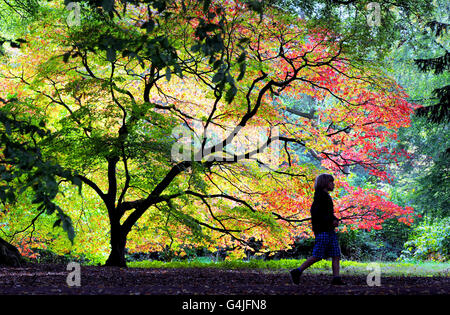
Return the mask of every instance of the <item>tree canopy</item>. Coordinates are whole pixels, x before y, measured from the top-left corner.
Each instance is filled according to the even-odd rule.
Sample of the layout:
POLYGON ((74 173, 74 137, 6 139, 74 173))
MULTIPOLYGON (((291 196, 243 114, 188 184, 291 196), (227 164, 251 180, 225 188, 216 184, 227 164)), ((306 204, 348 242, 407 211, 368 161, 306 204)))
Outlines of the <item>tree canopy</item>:
MULTIPOLYGON (((39 22, 29 24, 26 35, 20 39, 20 47, 2 58, 0 66, 0 121, 2 130, 0 160, 0 197, 3 202, 13 203, 19 194, 32 190, 37 219, 41 214, 57 214, 55 225, 62 225, 73 241, 75 236, 70 218, 55 199, 66 183, 78 186, 80 194, 87 190, 101 202, 107 215, 111 249, 107 265, 125 265, 125 248, 131 232, 144 249, 190 240, 213 247, 231 245, 252 246, 250 239, 264 239, 264 250, 281 249, 298 236, 311 234, 308 225, 313 179, 321 172, 333 172, 337 183, 336 213, 343 219, 343 229, 379 229, 384 220, 392 217, 410 225, 413 219, 413 208, 394 205, 384 191, 351 186, 346 178, 350 172, 358 169, 387 182, 393 179, 389 166, 409 157, 407 152, 389 144, 396 139, 399 128, 408 126, 415 106, 408 102, 406 92, 389 75, 380 70, 380 63, 361 58, 370 46, 384 45, 388 42, 366 40, 355 46, 371 29, 360 18, 350 21, 347 13, 342 13, 341 27, 354 22, 350 33, 328 24, 305 18, 322 3, 328 16, 338 17, 337 6, 326 1, 292 3, 223 1, 90 1, 81 5, 79 23, 67 25, 69 11, 60 3, 48 2, 39 22), (293 14, 285 9, 297 5, 300 11, 293 14)), ((336 1, 340 5, 354 5, 354 12, 362 12, 365 1, 336 1)), ((420 2, 410 1, 408 9, 415 10, 420 2)))

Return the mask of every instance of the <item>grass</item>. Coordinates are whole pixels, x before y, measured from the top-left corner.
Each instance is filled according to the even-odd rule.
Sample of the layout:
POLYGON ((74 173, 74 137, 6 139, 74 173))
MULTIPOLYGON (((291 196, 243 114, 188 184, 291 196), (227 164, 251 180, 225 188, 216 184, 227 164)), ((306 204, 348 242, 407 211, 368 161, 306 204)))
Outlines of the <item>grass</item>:
MULTIPOLYGON (((261 269, 266 271, 282 273, 299 266, 304 260, 289 259, 273 260, 268 261, 258 260, 238 260, 222 261, 216 262, 207 257, 200 257, 193 260, 165 262, 151 260, 136 262, 129 262, 127 266, 137 268, 204 268, 233 269, 261 269)), ((366 275, 373 270, 369 264, 374 263, 379 264, 382 276, 415 276, 428 277, 439 276, 450 277, 450 262, 445 263, 433 262, 365 262, 349 261, 343 260, 341 263, 341 275, 366 275)), ((322 260, 309 268, 306 272, 313 273, 327 273, 331 272, 331 260, 322 260)))

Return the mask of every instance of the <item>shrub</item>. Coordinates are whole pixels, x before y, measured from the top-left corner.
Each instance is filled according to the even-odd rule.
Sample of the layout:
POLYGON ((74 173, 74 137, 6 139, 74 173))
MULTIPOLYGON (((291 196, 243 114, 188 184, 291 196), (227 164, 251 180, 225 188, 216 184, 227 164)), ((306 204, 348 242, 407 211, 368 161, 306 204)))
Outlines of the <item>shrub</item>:
POLYGON ((404 249, 400 258, 402 260, 419 260, 448 261, 450 257, 450 218, 447 217, 441 220, 432 221, 429 219, 425 219, 411 234, 409 240, 404 245, 404 249))

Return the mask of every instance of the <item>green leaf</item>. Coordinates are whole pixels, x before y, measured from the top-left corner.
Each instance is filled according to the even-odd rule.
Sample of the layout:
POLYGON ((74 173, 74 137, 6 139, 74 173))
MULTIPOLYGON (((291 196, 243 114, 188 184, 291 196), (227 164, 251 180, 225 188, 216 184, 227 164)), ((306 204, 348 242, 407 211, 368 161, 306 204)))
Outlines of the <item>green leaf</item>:
POLYGON ((115 0, 103 0, 102 3, 102 8, 107 12, 109 12, 113 10, 114 6, 114 4, 115 0))
POLYGON ((72 179, 72 183, 78 187, 78 191, 81 196, 82 193, 82 182, 80 178, 76 176, 75 175, 72 179))
POLYGON ((239 75, 237 79, 237 81, 239 81, 243 79, 245 75, 246 69, 247 66, 245 62, 244 62, 240 64, 240 71, 239 75))
POLYGON ((170 81, 171 77, 171 71, 170 67, 167 67, 166 70, 165 77, 166 75, 166 80, 169 81, 170 81))
POLYGON ((215 70, 219 68, 222 64, 223 63, 222 60, 219 59, 215 61, 213 65, 213 69, 215 70))
POLYGON ((237 93, 237 87, 233 84, 228 90, 225 97, 226 102, 229 104, 233 101, 234 98, 237 93))
POLYGON ((222 69, 220 70, 213 76, 212 81, 213 83, 217 83, 222 81, 224 78, 224 74, 222 69))
POLYGON ((46 204, 46 214, 50 215, 54 213, 54 212, 57 208, 57 207, 54 203, 50 202, 51 203, 46 204))
POLYGON ((75 237, 75 233, 72 222, 71 218, 62 212, 62 211, 63 210, 58 207, 59 214, 62 225, 63 230, 67 233, 68 237, 72 244, 73 244, 74 239, 75 237))
POLYGON ((53 227, 54 228, 60 226, 61 226, 62 220, 60 219, 58 219, 54 222, 53 227))
POLYGON ((200 44, 196 44, 192 46, 191 47, 191 51, 193 52, 197 52, 201 49, 202 45, 200 44))
POLYGON ((116 59, 116 52, 114 48, 110 47, 108 47, 107 52, 107 60, 111 62, 114 62, 116 59))
POLYGON ((66 52, 65 54, 64 52, 63 59, 64 63, 67 63, 70 56, 70 52, 66 52))
POLYGON ((237 63, 241 63, 245 61, 246 57, 246 52, 244 52, 240 54, 237 60, 237 63))

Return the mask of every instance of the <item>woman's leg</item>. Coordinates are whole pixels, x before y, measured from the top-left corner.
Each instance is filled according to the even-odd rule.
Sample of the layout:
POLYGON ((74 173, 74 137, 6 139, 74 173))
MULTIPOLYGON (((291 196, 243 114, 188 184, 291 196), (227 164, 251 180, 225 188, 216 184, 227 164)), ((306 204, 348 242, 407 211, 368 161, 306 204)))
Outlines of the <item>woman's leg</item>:
POLYGON ((298 268, 291 270, 290 273, 294 284, 299 284, 300 277, 303 271, 316 262, 321 260, 322 259, 314 256, 311 256, 298 268))
POLYGON ((321 260, 323 258, 314 257, 316 256, 312 256, 308 258, 299 268, 301 271, 302 272, 309 267, 315 263, 321 260))
POLYGON ((300 267, 290 271, 293 283, 298 285, 300 277, 303 271, 315 263, 323 259, 318 257, 325 257, 326 244, 326 235, 325 233, 321 233, 316 236, 315 244, 313 250, 313 256, 309 257, 300 267))
POLYGON ((333 256, 332 259, 332 263, 333 277, 332 284, 335 285, 345 285, 345 284, 342 280, 339 275, 340 263, 340 256, 333 256))
POLYGON ((332 268, 333 276, 335 277, 339 277, 340 269, 340 257, 338 256, 334 257, 332 257, 332 268))

